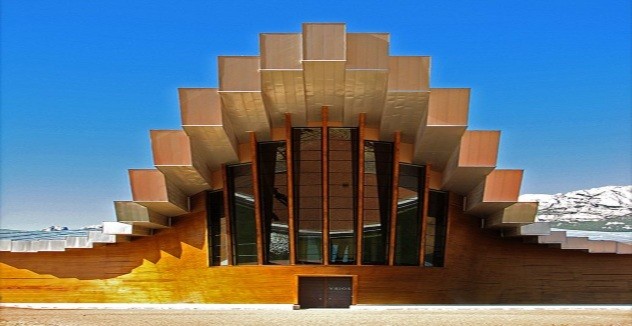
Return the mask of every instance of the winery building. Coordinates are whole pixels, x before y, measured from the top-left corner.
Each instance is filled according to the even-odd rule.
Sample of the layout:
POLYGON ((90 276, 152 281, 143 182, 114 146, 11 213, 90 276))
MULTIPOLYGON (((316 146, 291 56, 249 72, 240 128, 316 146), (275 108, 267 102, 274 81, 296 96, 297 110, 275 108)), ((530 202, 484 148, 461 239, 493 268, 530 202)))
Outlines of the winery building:
POLYGON ((117 222, 103 222, 103 232, 93 231, 86 236, 51 240, 0 241, 0 290, 3 302, 166 303, 269 303, 298 304, 302 307, 345 307, 358 304, 489 304, 632 303, 632 245, 618 242, 569 237, 562 231, 551 231, 547 223, 534 223, 538 203, 518 202, 523 170, 496 168, 500 131, 468 129, 469 88, 430 88, 430 57, 389 55, 389 33, 347 33, 345 24, 303 24, 301 33, 261 33, 259 56, 222 56, 218 58, 219 88, 179 88, 182 129, 150 131, 155 168, 128 170, 133 200, 115 202, 117 222))

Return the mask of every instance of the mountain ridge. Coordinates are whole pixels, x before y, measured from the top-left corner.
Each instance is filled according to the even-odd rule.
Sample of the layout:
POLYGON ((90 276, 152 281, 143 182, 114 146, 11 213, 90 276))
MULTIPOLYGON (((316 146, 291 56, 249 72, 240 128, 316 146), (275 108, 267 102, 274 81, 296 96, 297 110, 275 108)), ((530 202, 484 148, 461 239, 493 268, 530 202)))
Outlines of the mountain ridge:
POLYGON ((632 185, 625 186, 607 186, 550 195, 546 194, 526 194, 519 197, 519 201, 535 201, 539 202, 538 212, 536 220, 550 222, 552 227, 574 229, 602 231, 632 231, 632 185))

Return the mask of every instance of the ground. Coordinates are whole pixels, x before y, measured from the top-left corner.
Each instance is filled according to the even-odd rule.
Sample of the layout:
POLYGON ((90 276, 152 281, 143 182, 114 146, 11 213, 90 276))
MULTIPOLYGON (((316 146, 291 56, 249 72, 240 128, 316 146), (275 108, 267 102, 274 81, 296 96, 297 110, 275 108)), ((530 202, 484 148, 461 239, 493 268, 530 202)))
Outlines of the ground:
POLYGON ((0 325, 92 325, 96 326, 127 325, 150 325, 154 326, 197 325, 372 325, 530 325, 632 325, 632 309, 585 309, 523 309, 519 308, 503 309, 470 309, 443 307, 439 309, 410 310, 400 309, 396 310, 316 309, 291 311, 265 310, 165 310, 145 309, 107 310, 85 309, 78 310, 62 309, 36 309, 0 308, 0 325))

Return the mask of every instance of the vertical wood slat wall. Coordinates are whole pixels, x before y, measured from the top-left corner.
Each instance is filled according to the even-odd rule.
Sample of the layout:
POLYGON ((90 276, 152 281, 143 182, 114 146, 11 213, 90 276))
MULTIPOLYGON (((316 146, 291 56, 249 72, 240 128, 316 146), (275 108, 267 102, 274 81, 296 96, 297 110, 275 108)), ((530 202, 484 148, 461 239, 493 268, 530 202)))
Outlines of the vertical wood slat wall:
POLYGON ((365 130, 366 113, 359 113, 358 133, 358 176, 357 209, 357 215, 356 219, 357 223, 356 233, 356 265, 362 265, 362 248, 364 221, 364 146, 365 130))
POLYGON ((389 230, 389 240, 388 247, 389 251, 388 258, 388 265, 393 266, 395 262, 395 248, 397 217, 397 213, 399 178, 399 160, 401 137, 401 133, 396 131, 394 135, 393 152, 393 166, 392 189, 391 219, 389 230))
POLYGON ((290 251, 289 258, 289 265, 296 265, 296 245, 295 226, 294 207, 294 203, 293 160, 292 126, 291 113, 285 113, 286 158, 286 169, 288 198, 287 199, 288 203, 287 207, 288 213, 288 229, 289 251, 290 251))
POLYGON ((322 134, 321 138, 322 148, 322 190, 322 210, 323 216, 322 233, 323 251, 322 257, 324 266, 329 264, 329 208, 328 210, 329 202, 329 193, 328 180, 329 182, 328 169, 329 163, 328 156, 328 125, 329 107, 323 106, 321 110, 322 126, 322 134))

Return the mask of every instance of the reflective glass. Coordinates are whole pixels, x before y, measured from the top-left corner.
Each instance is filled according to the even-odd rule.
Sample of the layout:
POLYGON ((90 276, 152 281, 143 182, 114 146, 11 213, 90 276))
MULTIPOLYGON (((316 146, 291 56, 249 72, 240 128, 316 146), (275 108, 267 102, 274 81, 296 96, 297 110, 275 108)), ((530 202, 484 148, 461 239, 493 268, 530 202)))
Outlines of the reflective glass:
POLYGON ((356 223, 357 209, 358 143, 357 128, 328 128, 328 161, 329 184, 328 191, 329 232, 330 256, 328 261, 332 264, 356 264, 356 223))
POLYGON ((314 263, 319 264, 323 262, 322 251, 323 214, 322 207, 322 128, 293 128, 292 142, 294 175, 294 201, 297 248, 296 259, 297 263, 314 263))
POLYGON ((362 239, 363 243, 362 248, 362 264, 387 264, 387 260, 392 191, 392 177, 393 167, 392 163, 393 153, 393 147, 391 142, 364 141, 364 199, 363 197, 364 209, 362 239))
POLYGON ((425 167, 406 164, 399 164, 399 171, 397 215, 396 231, 395 260, 395 265, 419 265, 419 256, 423 200, 425 177, 425 167))
POLYGON ((424 256, 424 265, 427 266, 440 267, 444 266, 445 247, 447 223, 448 193, 439 191, 430 190, 428 202, 428 217, 426 225, 426 234, 424 256))
POLYGON ((255 222, 254 203, 253 185, 252 178, 252 164, 245 164, 235 165, 227 167, 231 224, 231 229, 233 241, 233 258, 235 264, 257 264, 256 226, 255 222))
POLYGON ((268 264, 289 264, 288 209, 287 173, 286 154, 286 141, 279 141, 277 142, 263 142, 258 144, 258 162, 260 185, 261 207, 262 212, 261 215, 264 235, 265 261, 268 264))

